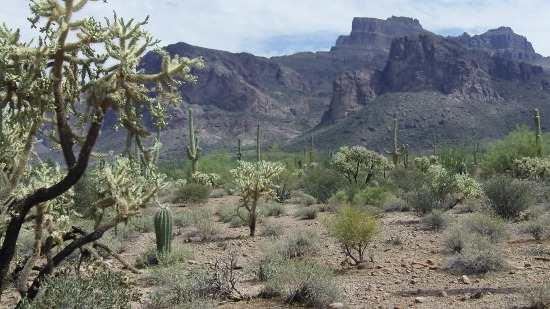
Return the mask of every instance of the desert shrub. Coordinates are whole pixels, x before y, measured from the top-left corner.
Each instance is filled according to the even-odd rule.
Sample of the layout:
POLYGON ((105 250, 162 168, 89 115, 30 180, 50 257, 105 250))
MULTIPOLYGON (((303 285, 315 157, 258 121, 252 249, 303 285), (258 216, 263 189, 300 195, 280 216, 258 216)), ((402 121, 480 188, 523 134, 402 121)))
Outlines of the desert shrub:
POLYGON ((316 205, 310 205, 312 206, 301 207, 295 211, 295 216, 304 219, 315 219, 320 211, 318 206, 316 205))
POLYGON ((454 253, 461 253, 473 240, 476 236, 475 234, 461 227, 456 227, 451 230, 447 233, 443 239, 443 244, 444 248, 454 253))
POLYGON ((261 212, 265 213, 266 216, 280 216, 285 214, 286 212, 285 205, 277 202, 269 202, 262 204, 259 206, 261 210, 261 212))
POLYGON ((218 208, 216 212, 220 219, 223 223, 229 223, 235 217, 239 215, 238 210, 239 212, 239 205, 233 204, 235 205, 229 205, 223 204, 218 207, 218 208))
POLYGON ((423 228, 427 230, 440 231, 444 229, 447 225, 448 221, 445 214, 442 210, 436 209, 435 209, 421 218, 420 223, 423 228))
POLYGON ((212 188, 215 188, 219 182, 220 178, 220 175, 215 173, 204 173, 197 171, 191 175, 193 182, 212 188))
POLYGON ((379 231, 379 219, 372 215, 352 206, 346 206, 341 209, 331 218, 326 218, 322 221, 331 236, 337 239, 341 244, 345 254, 357 263, 364 262, 365 251, 368 245, 379 231))
POLYGON ((212 198, 220 198, 228 194, 226 189, 220 188, 215 188, 217 189, 212 189, 209 194, 209 197, 212 198))
POLYGON ((293 171, 287 167, 283 172, 282 172, 274 179, 274 183, 276 186, 275 193, 276 191, 276 200, 281 203, 291 198, 292 192, 299 187, 299 180, 297 174, 293 171))
POLYGON ((47 277, 41 284, 41 291, 38 297, 32 302, 23 302, 22 308, 112 308, 130 308, 131 303, 139 300, 140 295, 124 276, 121 272, 108 271, 104 270, 92 272, 89 276, 71 273, 60 273, 54 276, 47 277))
POLYGON ((271 262, 264 271, 264 294, 269 295, 279 295, 289 303, 302 303, 309 307, 318 308, 325 308, 330 304, 340 299, 341 293, 332 273, 330 271, 313 260, 298 260, 278 259, 271 262))
POLYGON ((550 308, 550 284, 538 284, 522 289, 521 293, 523 297, 529 304, 529 308, 536 309, 546 309, 550 308))
POLYGON ((317 203, 317 199, 311 195, 307 194, 308 193, 304 193, 300 195, 299 200, 300 204, 304 206, 309 206, 313 205, 317 203))
POLYGON ((272 221, 270 220, 266 220, 261 224, 262 235, 277 238, 284 234, 285 229, 283 225, 281 223, 272 221))
POLYGON ((333 169, 327 168, 321 168, 317 167, 308 171, 304 176, 303 181, 303 190, 304 192, 313 196, 321 203, 326 203, 331 196, 339 190, 346 186, 347 182, 344 176, 333 169))
POLYGON ((383 211, 386 212, 403 212, 408 211, 412 208, 411 207, 406 201, 400 198, 396 197, 391 197, 384 203, 383 207, 383 211))
POLYGON ((308 256, 312 256, 319 252, 321 244, 320 238, 317 232, 313 230, 309 229, 299 229, 282 238, 278 244, 276 244, 275 251, 282 255, 283 257, 287 258, 291 258, 308 256))
POLYGON ((525 233, 529 234, 536 240, 540 240, 544 235, 547 231, 550 224, 549 220, 545 218, 541 217, 539 218, 527 221, 521 226, 521 230, 525 233))
POLYGON ((536 146, 534 142, 534 132, 530 130, 528 126, 524 125, 525 126, 518 126, 515 130, 511 132, 503 139, 494 144, 489 146, 484 157, 484 159, 481 165, 483 175, 487 178, 495 174, 503 174, 509 171, 512 171, 514 167, 514 160, 523 158, 524 157, 536 157, 537 155, 536 146))
POLYGON ((207 202, 210 192, 211 188, 197 183, 187 183, 180 186, 175 193, 174 202, 179 203, 184 203, 192 205, 203 204, 207 202))
POLYGON ((531 185, 529 183, 516 180, 510 177, 502 176, 497 176, 486 181, 483 187, 486 195, 490 201, 490 205, 496 214, 504 218, 510 219, 517 216, 532 205, 534 201, 533 195, 534 195, 531 185))
POLYGON ((129 228, 139 233, 148 233, 153 231, 154 229, 154 220, 152 220, 152 217, 142 215, 142 216, 135 217, 130 220, 128 224, 129 228))
POLYGON ((472 213, 467 216, 463 222, 463 228, 466 230, 476 234, 480 236, 488 238, 492 243, 498 243, 508 238, 508 234, 507 229, 505 222, 500 218, 496 216, 486 213, 472 213))
POLYGON ((176 264, 186 262, 189 260, 193 259, 194 254, 191 247, 186 244, 175 244, 171 249, 170 253, 159 254, 155 247, 148 247, 145 251, 138 255, 136 262, 138 268, 143 268, 155 265, 160 265, 164 267, 168 267, 176 264))
POLYGON ((382 207, 385 202, 388 198, 392 196, 391 193, 387 192, 384 188, 380 187, 368 187, 356 193, 353 199, 353 204, 358 206, 362 206, 371 205, 377 207, 382 207))
POLYGON ((347 204, 348 204, 349 200, 348 196, 345 190, 339 190, 333 194, 327 201, 327 203, 337 209, 338 208, 347 204))
POLYGON ((438 150, 437 154, 438 156, 438 163, 453 174, 462 174, 467 173, 467 167, 471 162, 473 160, 472 155, 472 151, 467 147, 466 143, 453 143, 445 142, 438 150))
POLYGON ((488 272, 504 270, 508 267, 501 251, 487 239, 483 237, 478 237, 473 241, 467 244, 459 253, 454 255, 442 268, 454 274, 483 274, 488 272))
POLYGON ((428 213, 436 209, 441 209, 445 208, 445 204, 441 197, 436 194, 429 188, 425 186, 421 186, 416 190, 406 193, 403 197, 409 206, 415 210, 418 215, 423 215, 428 213))
POLYGON ((198 238, 202 241, 210 241, 215 239, 219 236, 220 232, 220 231, 212 220, 208 219, 200 219, 194 226, 194 231, 193 236, 199 237, 198 238))
POLYGON ((185 269, 184 264, 177 264, 170 267, 152 267, 146 274, 145 281, 149 284, 159 287, 151 296, 151 303, 149 307, 153 309, 170 308, 213 308, 211 291, 209 285, 211 282, 211 274, 205 269, 195 269, 191 271, 185 269))
POLYGON ((181 227, 187 227, 191 226, 195 224, 201 220, 209 219, 212 217, 212 213, 209 209, 201 207, 194 206, 186 208, 182 211, 174 215, 174 225, 181 227))

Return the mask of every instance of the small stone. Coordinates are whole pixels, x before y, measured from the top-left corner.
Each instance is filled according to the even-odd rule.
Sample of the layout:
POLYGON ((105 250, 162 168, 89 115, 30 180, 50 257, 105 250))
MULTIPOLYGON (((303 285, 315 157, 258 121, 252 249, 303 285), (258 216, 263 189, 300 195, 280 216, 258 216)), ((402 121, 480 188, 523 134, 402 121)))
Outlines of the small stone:
POLYGON ((416 303, 424 303, 426 300, 426 298, 424 297, 416 297, 414 301, 416 303))
POLYGON ((375 267, 374 263, 369 261, 365 262, 364 262, 357 264, 356 268, 361 270, 364 269, 374 269, 375 267))
POLYGON ((462 275, 460 279, 461 282, 465 284, 471 284, 471 282, 469 278, 465 275, 462 275))
POLYGON ((394 305, 393 309, 402 309, 404 308, 403 304, 399 303, 398 303, 394 304, 394 305))
POLYGON ((525 262, 524 265, 524 267, 529 268, 533 266, 530 262, 525 262))
POLYGON ((344 304, 340 302, 334 302, 336 303, 332 303, 328 305, 328 308, 333 309, 344 308, 344 304))
POLYGON ((242 264, 239 260, 234 260, 236 261, 233 261, 231 266, 233 270, 234 269, 237 270, 242 269, 244 268, 242 264))
POLYGON ((417 280, 415 279, 411 279, 409 283, 412 284, 416 284, 417 282, 417 280))
POLYGON ((443 297, 447 297, 448 295, 449 294, 445 291, 443 290, 438 292, 438 296, 443 297))
POLYGON ((483 297, 483 293, 480 291, 478 291, 472 295, 471 298, 474 299, 479 299, 483 297))

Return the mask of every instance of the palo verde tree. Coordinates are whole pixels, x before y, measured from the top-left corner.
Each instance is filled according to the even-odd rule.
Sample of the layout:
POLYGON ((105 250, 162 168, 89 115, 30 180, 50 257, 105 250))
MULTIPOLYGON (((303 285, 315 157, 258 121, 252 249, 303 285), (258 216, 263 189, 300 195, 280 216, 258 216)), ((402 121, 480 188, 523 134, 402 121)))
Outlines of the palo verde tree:
POLYGON ((117 16, 100 23, 92 18, 75 19, 75 15, 91 3, 87 0, 35 0, 29 5, 33 16, 30 20, 34 29, 38 27, 37 40, 30 42, 21 42, 19 30, 13 30, 4 25, 0 26, 0 177, 2 185, 0 200, 0 242, 0 291, 4 290, 8 278, 16 277, 22 284, 18 287, 21 294, 31 300, 36 296, 41 280, 74 251, 98 240, 109 229, 139 214, 139 208, 152 199, 163 179, 151 174, 148 183, 131 159, 118 160, 98 175, 103 181, 103 199, 89 206, 101 212, 92 231, 86 231, 70 224, 70 195, 72 188, 85 173, 106 114, 111 109, 118 117, 117 127, 126 129, 130 140, 142 147, 141 140, 149 135, 141 118, 141 110, 147 109, 158 127, 165 126, 165 106, 178 103, 177 88, 185 81, 195 81, 189 69, 203 65, 201 59, 171 58, 164 50, 156 49, 162 59, 161 71, 154 74, 146 74, 137 70, 139 61, 146 51, 158 43, 143 28, 147 21, 126 20, 117 16), (38 136, 57 146, 63 156, 53 169, 43 165, 33 168, 29 168, 29 159, 38 136), (34 250, 21 265, 13 265, 17 242, 22 229, 27 227, 35 230, 34 250), (39 273, 33 278, 27 278, 28 270, 38 268, 39 273), (30 288, 25 287, 29 279, 33 282, 30 288))

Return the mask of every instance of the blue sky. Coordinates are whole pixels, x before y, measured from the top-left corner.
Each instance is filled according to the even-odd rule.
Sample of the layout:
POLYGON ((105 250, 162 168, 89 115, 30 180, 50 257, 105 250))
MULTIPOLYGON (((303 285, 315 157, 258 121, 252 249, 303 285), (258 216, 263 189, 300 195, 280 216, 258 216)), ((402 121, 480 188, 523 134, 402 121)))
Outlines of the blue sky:
MULTIPOLYGON (((550 0, 511 1, 507 0, 441 0, 437 1, 419 0, 225 0, 108 0, 108 4, 101 1, 90 3, 83 13, 98 17, 111 16, 114 10, 120 16, 141 19, 151 15, 146 29, 160 40, 162 46, 182 41, 194 45, 233 52, 246 52, 262 56, 289 54, 301 51, 315 51, 328 50, 340 34, 349 34, 353 17, 371 17, 385 19, 391 16, 405 16, 418 19, 425 29, 442 35, 455 35, 467 32, 472 35, 502 26, 509 26, 517 33, 527 37, 537 52, 545 56, 550 56, 550 37, 546 29, 550 29, 550 0)), ((0 0, 0 20, 12 28, 22 28, 25 39, 32 36, 25 18, 30 16, 27 0, 0 0)))

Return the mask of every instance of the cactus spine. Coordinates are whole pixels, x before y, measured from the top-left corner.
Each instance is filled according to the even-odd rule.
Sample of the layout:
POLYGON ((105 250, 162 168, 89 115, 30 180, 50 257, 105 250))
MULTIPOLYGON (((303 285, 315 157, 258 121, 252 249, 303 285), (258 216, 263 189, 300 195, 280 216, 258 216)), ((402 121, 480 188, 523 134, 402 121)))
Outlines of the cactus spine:
POLYGON ((189 159, 192 163, 192 173, 194 173, 198 171, 198 161, 200 157, 202 149, 199 146, 199 141, 198 137, 195 137, 194 132, 193 120, 192 115, 192 110, 190 107, 188 111, 189 119, 189 130, 190 146, 187 147, 187 155, 189 159))
POLYGON ((261 151, 260 146, 260 125, 258 122, 257 126, 256 143, 257 148, 256 151, 257 162, 261 161, 260 160, 260 155, 261 151))
POLYGON ((398 119, 394 118, 393 133, 393 147, 391 151, 384 149, 387 154, 391 154, 394 165, 395 166, 399 165, 398 164, 399 157, 400 155, 401 157, 403 148, 397 148, 397 120, 398 119))
POLYGON ((157 251, 162 254, 169 253, 171 250, 172 221, 172 212, 169 207, 164 206, 158 208, 155 214, 154 221, 155 233, 156 237, 157 251))
POLYGON ((239 137, 238 142, 237 158, 238 161, 241 161, 242 159, 241 144, 241 140, 239 137))
POLYGON ((536 129, 536 130, 535 142, 537 155, 540 159, 542 156, 542 137, 540 121, 540 116, 539 111, 540 110, 536 109, 534 111, 535 113, 533 118, 535 123, 536 129))

